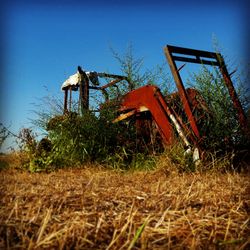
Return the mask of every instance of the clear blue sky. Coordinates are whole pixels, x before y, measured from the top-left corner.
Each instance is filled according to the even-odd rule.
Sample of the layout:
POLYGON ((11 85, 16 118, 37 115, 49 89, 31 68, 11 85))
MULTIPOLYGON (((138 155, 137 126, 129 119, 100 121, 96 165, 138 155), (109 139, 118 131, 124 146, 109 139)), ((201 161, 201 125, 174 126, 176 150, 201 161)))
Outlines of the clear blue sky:
POLYGON ((47 95, 46 87, 51 95, 63 95, 60 90, 61 83, 70 75, 76 72, 76 67, 80 65, 87 70, 93 70, 101 72, 106 71, 119 74, 119 66, 110 52, 110 46, 121 53, 125 51, 128 44, 132 42, 136 56, 144 57, 145 67, 150 68, 165 61, 163 47, 167 44, 205 50, 213 50, 212 36, 216 37, 226 56, 237 63, 241 63, 249 59, 246 55, 246 48, 248 39, 247 24, 247 5, 245 1, 156 1, 96 1, 58 1, 54 2, 36 1, 12 1, 1 6, 1 52, 2 56, 1 93, 1 121, 15 133, 22 127, 27 127, 31 126, 29 119, 33 117, 33 104, 39 98, 47 95))

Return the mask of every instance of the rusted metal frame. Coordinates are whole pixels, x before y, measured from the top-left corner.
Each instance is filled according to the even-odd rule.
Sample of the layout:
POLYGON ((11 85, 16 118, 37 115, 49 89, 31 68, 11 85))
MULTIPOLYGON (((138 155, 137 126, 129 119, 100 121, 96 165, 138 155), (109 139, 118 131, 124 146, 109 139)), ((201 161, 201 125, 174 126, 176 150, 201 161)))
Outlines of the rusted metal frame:
POLYGON ((240 102, 237 94, 234 87, 229 74, 227 70, 225 62, 221 54, 219 53, 217 53, 217 60, 219 64, 219 68, 224 79, 225 83, 227 87, 234 106, 237 111, 240 124, 244 131, 245 130, 246 132, 247 128, 247 119, 242 106, 240 102))
POLYGON ((182 51, 180 52, 186 51, 185 49, 183 50, 179 50, 179 48, 177 47, 169 46, 169 45, 164 48, 165 54, 169 64, 171 70, 174 77, 175 82, 178 89, 181 101, 182 101, 183 107, 187 115, 187 117, 190 123, 191 128, 198 140, 200 140, 200 135, 196 122, 195 118, 192 113, 190 104, 188 100, 188 97, 179 73, 175 62, 172 55, 173 48, 178 48, 178 51, 182 51))
POLYGON ((214 66, 218 66, 220 65, 217 58, 217 53, 199 50, 192 49, 179 47, 167 45, 167 47, 172 56, 173 60, 176 61, 188 62, 193 63, 210 65, 214 66), (192 56, 196 58, 193 58, 187 57, 174 55, 175 54, 179 54, 187 56, 192 56), (214 59, 212 60, 206 60, 208 59, 214 59), (202 59, 202 58, 206 58, 207 59, 202 59))
POLYGON ((219 66, 219 63, 216 61, 205 60, 200 58, 201 57, 198 57, 194 59, 195 58, 190 58, 178 56, 172 56, 173 60, 176 61, 188 62, 192 63, 203 64, 215 66, 219 66))
POLYGON ((104 85, 101 87, 99 88, 102 90, 106 88, 110 87, 123 80, 125 79, 115 79, 111 81, 107 84, 105 85, 104 85))
POLYGON ((64 91, 64 114, 66 114, 68 110, 67 108, 68 102, 68 89, 67 87, 64 91))
POLYGON ((89 89, 99 90, 103 90, 114 85, 119 82, 123 80, 119 79, 116 79, 114 80, 113 80, 107 84, 100 87, 94 86, 89 86, 89 89))
POLYGON ((128 84, 130 90, 134 89, 133 88, 132 85, 133 85, 128 78, 129 77, 119 75, 104 73, 98 73, 96 74, 100 77, 105 77, 119 79, 120 81, 122 80, 126 80, 128 84))
POLYGON ((178 56, 172 56, 173 60, 175 61, 179 61, 195 63, 207 65, 218 66, 225 82, 226 86, 227 87, 234 106, 237 111, 239 120, 241 125, 243 129, 247 129, 247 119, 234 87, 230 76, 235 72, 235 71, 230 74, 228 73, 226 65, 223 56, 219 53, 190 49, 177 47, 175 46, 169 46, 168 44, 169 51, 171 51, 171 53, 183 54, 196 57, 196 59, 178 56), (210 61, 201 59, 200 57, 204 57, 212 59, 214 59, 217 61, 210 61))
POLYGON ((188 48, 184 48, 175 46, 167 45, 167 47, 170 53, 184 54, 184 55, 204 57, 209 58, 213 58, 217 60, 217 56, 216 53, 212 52, 205 51, 192 49, 188 48))

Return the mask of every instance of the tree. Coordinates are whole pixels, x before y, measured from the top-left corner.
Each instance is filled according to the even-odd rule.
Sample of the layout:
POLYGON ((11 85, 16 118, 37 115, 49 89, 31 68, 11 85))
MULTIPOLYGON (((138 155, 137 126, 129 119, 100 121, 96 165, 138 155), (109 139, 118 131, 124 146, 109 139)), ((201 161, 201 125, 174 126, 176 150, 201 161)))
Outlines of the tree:
MULTIPOLYGON (((114 48, 111 47, 111 52, 113 56, 116 60, 120 66, 121 71, 129 80, 133 85, 133 89, 143 86, 147 84, 152 84, 156 85, 160 88, 162 92, 166 94, 170 92, 172 88, 170 84, 171 82, 171 78, 167 70, 169 66, 165 63, 157 65, 152 69, 144 68, 144 58, 140 57, 136 58, 134 52, 133 45, 130 43, 127 47, 126 51, 122 54, 117 52, 114 48)), ((123 89, 125 93, 129 91, 126 87, 123 89)))

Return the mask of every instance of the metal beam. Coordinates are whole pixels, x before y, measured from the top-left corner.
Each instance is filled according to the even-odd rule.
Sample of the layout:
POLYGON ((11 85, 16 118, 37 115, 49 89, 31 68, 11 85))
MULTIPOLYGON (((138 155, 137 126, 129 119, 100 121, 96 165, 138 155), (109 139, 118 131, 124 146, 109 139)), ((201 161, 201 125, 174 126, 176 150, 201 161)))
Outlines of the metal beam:
POLYGON ((215 66, 219 66, 219 63, 217 61, 213 61, 209 60, 200 59, 200 57, 195 58, 191 58, 178 56, 172 56, 173 60, 176 61, 188 62, 193 63, 202 64, 215 66))
POLYGON ((64 114, 67 113, 68 110, 67 109, 68 95, 68 89, 67 87, 64 91, 64 114))
POLYGON ((178 89, 181 101, 182 101, 183 107, 187 115, 187 117, 190 123, 191 128, 198 140, 199 138, 200 140, 200 135, 196 122, 195 118, 192 113, 190 105, 184 85, 182 81, 175 62, 171 53, 172 47, 167 46, 167 47, 164 48, 165 54, 169 64, 171 70, 178 89))
POLYGON ((212 52, 205 51, 192 49, 179 47, 175 46, 168 45, 165 47, 167 47, 170 53, 175 53, 187 55, 191 55, 195 56, 199 55, 201 57, 212 58, 217 59, 216 53, 212 52))

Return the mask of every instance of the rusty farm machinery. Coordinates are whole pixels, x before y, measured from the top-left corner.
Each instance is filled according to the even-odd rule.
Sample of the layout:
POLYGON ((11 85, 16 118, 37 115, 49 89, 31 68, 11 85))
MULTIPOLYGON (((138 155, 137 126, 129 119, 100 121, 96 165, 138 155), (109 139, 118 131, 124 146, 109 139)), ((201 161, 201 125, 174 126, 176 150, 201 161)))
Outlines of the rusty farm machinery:
POLYGON ((175 143, 177 137, 181 139, 186 149, 186 153, 193 153, 193 159, 197 164, 200 160, 200 156, 202 151, 202 139, 204 135, 201 132, 202 120, 206 119, 209 110, 206 103, 203 98, 197 90, 193 88, 185 88, 179 71, 184 67, 186 63, 191 63, 214 66, 219 68, 238 116, 239 123, 242 127, 243 131, 247 129, 247 120, 227 69, 222 55, 218 53, 185 48, 167 45, 164 49, 165 55, 169 65, 175 82, 177 87, 177 92, 165 97, 159 88, 151 84, 134 89, 133 84, 127 77, 118 75, 103 73, 91 72, 87 72, 78 67, 78 71, 64 82, 62 86, 64 93, 64 115, 71 111, 72 99, 72 91, 79 91, 79 104, 81 112, 88 110, 90 105, 89 100, 90 90, 102 91, 106 102, 110 101, 107 89, 113 86, 117 88, 120 82, 126 82, 128 86, 128 92, 123 95, 120 99, 117 111, 117 118, 112 122, 117 122, 134 118, 137 129, 141 130, 145 129, 146 122, 150 121, 157 130, 164 145, 170 145, 175 143), (99 78, 111 79, 108 83, 100 87, 99 78), (176 98, 181 104, 181 109, 178 109, 175 105, 176 98), (177 62, 185 63, 177 69, 177 62))

